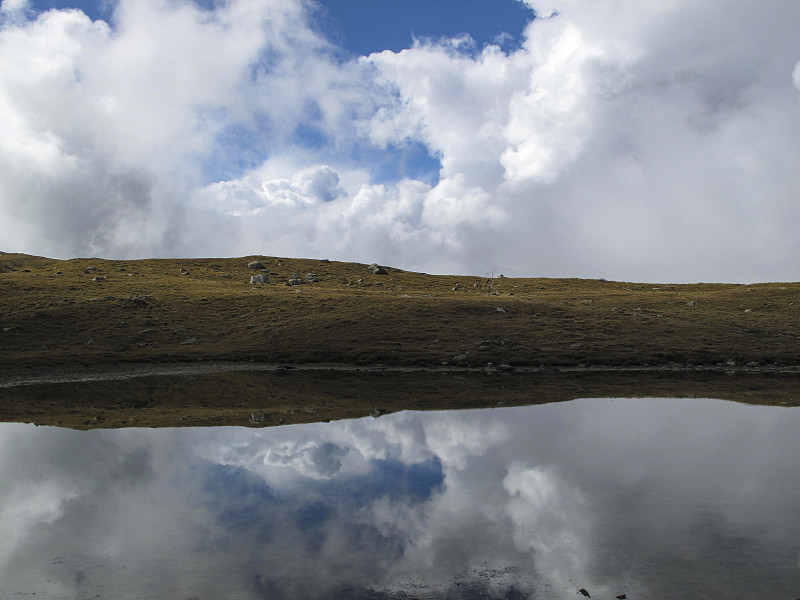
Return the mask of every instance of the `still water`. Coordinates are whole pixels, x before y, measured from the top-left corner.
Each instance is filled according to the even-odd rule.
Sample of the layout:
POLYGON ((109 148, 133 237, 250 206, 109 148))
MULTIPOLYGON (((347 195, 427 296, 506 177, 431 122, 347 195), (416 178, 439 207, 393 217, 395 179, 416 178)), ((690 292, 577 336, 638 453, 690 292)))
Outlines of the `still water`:
POLYGON ((403 413, 357 420, 277 428, 131 429, 82 432, 17 424, 0 424, 0 598, 285 599, 366 598, 582 598, 581 588, 595 598, 800 598, 800 409, 749 406, 714 400, 638 399, 588 399, 549 405, 455 412, 403 413))

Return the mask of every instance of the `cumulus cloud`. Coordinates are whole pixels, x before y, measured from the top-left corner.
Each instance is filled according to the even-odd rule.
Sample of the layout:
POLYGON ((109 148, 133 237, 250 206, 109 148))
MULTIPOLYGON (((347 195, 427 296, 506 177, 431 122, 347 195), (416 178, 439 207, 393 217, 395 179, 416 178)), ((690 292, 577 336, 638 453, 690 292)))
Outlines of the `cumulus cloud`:
POLYGON ((467 39, 419 41, 407 49, 351 59, 315 30, 313 2, 237 0, 208 7, 160 0, 118 0, 108 22, 92 21, 77 9, 34 14, 23 0, 4 0, 0 9, 0 235, 8 249, 60 256, 95 254, 111 257, 268 253, 383 262, 413 269, 479 274, 499 267, 508 275, 579 276, 660 281, 797 279, 800 240, 791 229, 800 215, 797 202, 800 119, 798 15, 792 0, 772 2, 768 11, 749 1, 525 0, 538 16, 528 23, 518 48, 509 52, 491 44, 479 49, 467 39), (438 178, 421 182, 407 173, 387 182, 379 173, 383 159, 411 145, 421 145, 440 166, 438 178))

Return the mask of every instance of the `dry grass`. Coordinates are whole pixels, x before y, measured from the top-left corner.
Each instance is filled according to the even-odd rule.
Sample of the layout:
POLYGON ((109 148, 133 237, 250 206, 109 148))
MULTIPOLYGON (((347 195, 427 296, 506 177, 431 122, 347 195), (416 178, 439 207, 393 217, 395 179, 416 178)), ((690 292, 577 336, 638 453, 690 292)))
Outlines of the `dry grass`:
POLYGON ((800 364, 797 327, 800 283, 778 283, 751 285, 660 285, 573 279, 501 279, 422 274, 387 268, 387 275, 374 275, 362 264, 258 256, 228 259, 171 259, 124 261, 93 259, 58 260, 15 254, 0 254, 0 375, 33 366, 205 360, 251 360, 269 362, 419 365, 507 363, 513 365, 658 365, 671 363, 713 365, 732 360, 739 364, 800 364), (248 261, 263 262, 273 283, 251 286, 248 261), (322 281, 295 286, 284 285, 293 274, 316 273, 322 281))

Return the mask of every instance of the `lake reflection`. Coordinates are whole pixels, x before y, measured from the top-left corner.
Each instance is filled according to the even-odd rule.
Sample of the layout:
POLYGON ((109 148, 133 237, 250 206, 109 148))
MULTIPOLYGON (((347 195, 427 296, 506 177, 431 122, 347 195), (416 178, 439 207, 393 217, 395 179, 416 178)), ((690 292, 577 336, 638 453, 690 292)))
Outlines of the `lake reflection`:
POLYGON ((643 400, 586 400, 531 407, 436 413, 400 413, 379 418, 277 428, 134 429, 81 432, 14 424, 0 424, 0 598, 218 598, 578 598, 581 587, 595 598, 800 598, 800 410, 750 406, 710 400, 647 399, 643 400))

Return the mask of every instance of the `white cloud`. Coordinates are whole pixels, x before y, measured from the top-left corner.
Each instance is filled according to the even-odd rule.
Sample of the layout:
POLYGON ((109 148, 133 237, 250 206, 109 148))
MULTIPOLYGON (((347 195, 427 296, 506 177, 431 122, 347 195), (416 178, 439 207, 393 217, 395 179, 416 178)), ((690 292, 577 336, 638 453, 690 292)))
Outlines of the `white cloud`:
POLYGON ((3 0, 0 37, 0 235, 8 249, 60 256, 95 254, 109 256, 244 254, 318 255, 349 260, 374 260, 418 270, 481 273, 499 267, 507 275, 577 276, 677 281, 704 280, 746 281, 800 278, 800 240, 790 228, 800 215, 794 198, 798 177, 800 17, 792 0, 774 1, 767 10, 747 0, 655 2, 573 0, 527 1, 542 16, 527 25, 520 49, 507 54, 494 45, 479 49, 460 40, 418 43, 409 49, 346 60, 309 25, 311 5, 297 0, 235 0, 204 11, 192 3, 120 0, 108 25, 71 9, 33 15, 24 1, 3 0), (386 180, 375 157, 412 144, 422 144, 441 164, 438 181, 386 180))
POLYGON ((3 0, 0 3, 0 24, 4 18, 5 19, 17 23, 22 22, 31 11, 30 2, 29 0, 3 0))
POLYGON ((338 474, 342 467, 342 461, 348 450, 329 442, 325 443, 320 443, 313 441, 287 443, 268 449, 263 459, 265 465, 289 468, 305 476, 316 478, 330 478, 338 474))

